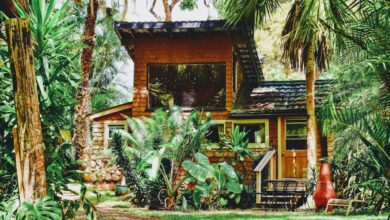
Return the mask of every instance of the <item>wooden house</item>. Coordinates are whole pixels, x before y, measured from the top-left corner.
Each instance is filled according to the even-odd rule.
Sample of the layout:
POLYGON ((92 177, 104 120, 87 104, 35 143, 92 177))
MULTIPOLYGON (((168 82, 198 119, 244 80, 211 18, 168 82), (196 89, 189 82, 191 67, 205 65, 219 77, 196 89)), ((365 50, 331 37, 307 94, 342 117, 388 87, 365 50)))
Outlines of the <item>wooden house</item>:
MULTIPOLYGON (((265 81, 263 75, 253 36, 253 27, 242 24, 233 28, 226 25, 224 21, 217 20, 213 21, 155 22, 115 22, 115 28, 120 39, 134 63, 134 82, 133 101, 128 103, 95 113, 89 116, 93 123, 92 144, 93 154, 109 146, 111 132, 116 129, 127 129, 123 116, 140 117, 148 117, 156 109, 161 107, 171 100, 185 111, 197 109, 210 112, 215 123, 211 130, 210 140, 218 142, 220 130, 226 132, 236 126, 249 132, 250 147, 258 157, 271 150, 276 150, 271 162, 269 178, 305 178, 307 163, 306 138, 306 89, 304 81, 265 81)), ((321 106, 330 87, 326 81, 316 81, 316 105, 321 106)), ((330 149, 327 138, 319 132, 317 143, 317 158, 328 156, 330 149)), ((212 162, 223 160, 232 155, 230 151, 213 149, 205 152, 212 162)), ((246 160, 245 166, 251 170, 258 164, 246 160)), ((253 179, 254 172, 249 178, 253 179)))

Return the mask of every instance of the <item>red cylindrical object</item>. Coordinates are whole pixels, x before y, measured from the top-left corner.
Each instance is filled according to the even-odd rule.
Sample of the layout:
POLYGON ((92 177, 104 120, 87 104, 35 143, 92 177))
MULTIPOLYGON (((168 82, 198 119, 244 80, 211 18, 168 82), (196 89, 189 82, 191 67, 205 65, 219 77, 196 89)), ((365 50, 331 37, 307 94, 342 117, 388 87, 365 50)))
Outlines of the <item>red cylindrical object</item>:
MULTIPOLYGON (((336 198, 336 196, 331 179, 330 167, 328 163, 323 162, 321 165, 320 172, 320 176, 318 182, 316 191, 314 193, 313 197, 316 207, 317 210, 321 208, 322 208, 326 207, 328 200, 332 198, 336 198)), ((329 207, 329 211, 331 211, 332 207, 329 207)))

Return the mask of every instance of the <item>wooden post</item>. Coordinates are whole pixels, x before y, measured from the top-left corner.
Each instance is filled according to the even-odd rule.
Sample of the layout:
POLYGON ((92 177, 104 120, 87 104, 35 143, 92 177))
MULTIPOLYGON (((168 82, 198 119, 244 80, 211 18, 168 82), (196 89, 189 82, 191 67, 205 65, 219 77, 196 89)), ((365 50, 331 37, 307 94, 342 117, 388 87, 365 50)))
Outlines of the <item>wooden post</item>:
POLYGON ((269 172, 269 176, 268 178, 272 180, 275 179, 276 179, 276 161, 275 157, 276 157, 275 155, 271 158, 270 163, 269 170, 268 174, 269 172))
POLYGON ((22 19, 14 18, 6 21, 6 31, 9 50, 10 63, 13 80, 13 87, 17 121, 17 127, 14 131, 14 144, 16 155, 18 178, 19 190, 21 202, 28 201, 33 201, 46 195, 46 183, 45 166, 40 115, 38 96, 34 68, 34 62, 31 39, 30 24, 29 19, 22 19))
POLYGON ((261 193, 261 183, 262 185, 261 181, 262 183, 261 176, 261 172, 256 172, 256 203, 260 203, 261 201, 261 195, 258 193, 261 193))

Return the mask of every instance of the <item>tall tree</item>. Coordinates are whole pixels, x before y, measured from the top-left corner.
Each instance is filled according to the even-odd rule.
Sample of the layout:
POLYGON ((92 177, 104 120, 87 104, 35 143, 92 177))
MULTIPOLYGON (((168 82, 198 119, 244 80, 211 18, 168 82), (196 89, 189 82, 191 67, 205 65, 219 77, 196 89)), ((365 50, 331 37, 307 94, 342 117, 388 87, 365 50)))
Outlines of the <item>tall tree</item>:
POLYGON ((11 68, 13 79, 13 84, 14 96, 17 120, 17 127, 14 133, 14 143, 18 176, 19 193, 21 201, 33 201, 46 195, 47 191, 46 182, 44 153, 39 104, 37 86, 35 76, 33 50, 31 39, 32 39, 30 28, 30 19, 13 18, 6 21, 6 31, 9 49, 9 53, 11 68))
POLYGON ((83 158, 85 154, 87 154, 88 149, 87 149, 89 133, 89 123, 86 117, 90 112, 91 107, 89 78, 92 71, 92 66, 94 43, 96 21, 97 17, 98 5, 98 0, 90 0, 88 5, 86 18, 85 23, 84 31, 82 37, 82 42, 86 47, 82 49, 81 60, 82 80, 78 88, 76 97, 75 116, 75 131, 74 142, 76 149, 76 153, 78 158, 83 158))
MULTIPOLYGON (((0 11, 4 12, 8 17, 13 18, 17 17, 17 11, 13 0, 4 0, 0 2, 0 11)), ((23 9, 27 11, 28 9, 28 4, 26 0, 19 0, 18 2, 20 6, 22 6, 23 9)))
MULTIPOLYGON (((181 10, 192 10, 197 7, 197 0, 170 0, 172 1, 166 0, 161 0, 162 2, 163 7, 165 16, 164 19, 167 23, 168 22, 172 21, 172 12, 175 6, 179 3, 181 3, 179 5, 181 10)), ((153 0, 151 8, 149 10, 152 15, 159 21, 163 20, 163 18, 157 14, 154 10, 157 3, 157 0, 153 0)), ((208 2, 205 0, 204 3, 207 8, 208 6, 208 2)))
MULTIPOLYGON (((175 6, 180 0, 172 0, 169 4, 168 0, 162 0, 163 8, 164 6, 165 21, 172 21, 172 11, 175 6)), ((156 7, 157 0, 153 0, 152 6, 151 6, 150 10, 149 10, 156 19, 160 21, 162 18, 156 14, 155 10, 154 12, 155 5, 156 7)))
MULTIPOLYGON (((322 24, 323 21, 327 21, 332 17, 336 17, 335 9, 334 7, 337 1, 319 0, 295 0, 286 19, 286 24, 282 33, 283 41, 284 58, 289 61, 292 67, 305 70, 306 82, 306 93, 307 98, 306 105, 308 121, 307 130, 308 178, 313 177, 312 168, 316 167, 317 154, 316 151, 317 128, 315 110, 315 82, 317 75, 326 65, 329 58, 329 53, 327 41, 329 37, 327 30, 322 24)), ((226 0, 223 8, 225 12, 223 14, 230 23, 234 25, 244 20, 250 23, 254 22, 258 25, 262 25, 266 18, 274 12, 279 6, 282 0, 260 0, 242 1, 226 0)))
POLYGON ((287 17, 287 20, 282 33, 283 41, 284 59, 290 62, 293 68, 304 70, 306 79, 306 105, 308 121, 307 122, 307 144, 308 172, 308 178, 313 177, 312 169, 316 167, 317 155, 317 121, 315 107, 315 82, 319 74, 327 65, 330 55, 328 47, 328 38, 329 34, 327 30, 321 23, 324 18, 324 14, 314 10, 324 9, 324 5, 321 5, 326 1, 316 0, 296 0, 293 5, 287 17))

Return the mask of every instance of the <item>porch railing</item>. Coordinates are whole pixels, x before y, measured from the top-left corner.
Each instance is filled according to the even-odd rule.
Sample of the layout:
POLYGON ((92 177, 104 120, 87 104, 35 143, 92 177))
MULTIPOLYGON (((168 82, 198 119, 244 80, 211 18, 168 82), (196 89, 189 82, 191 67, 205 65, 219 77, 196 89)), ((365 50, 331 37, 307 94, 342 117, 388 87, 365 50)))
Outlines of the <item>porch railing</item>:
MULTIPOLYGON (((255 186, 256 194, 256 203, 260 203, 261 201, 261 193, 262 185, 261 187, 262 182, 261 175, 262 177, 262 172, 268 163, 274 158, 276 150, 271 150, 266 153, 262 159, 255 168, 254 171, 256 174, 256 188, 255 186)), ((275 167, 273 166, 275 166, 273 162, 272 161, 270 165, 270 169, 269 176, 270 174, 270 179, 273 179, 273 171, 275 167)))

